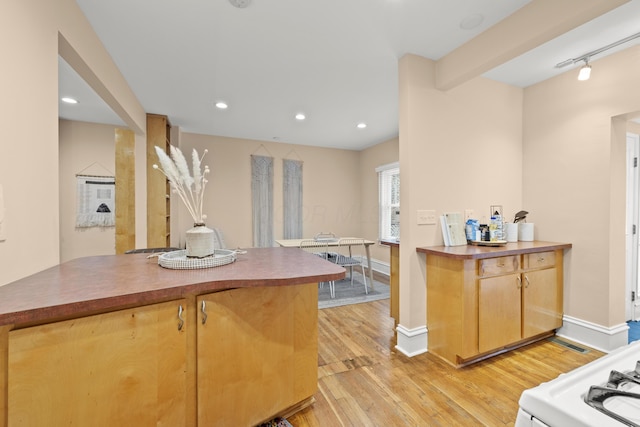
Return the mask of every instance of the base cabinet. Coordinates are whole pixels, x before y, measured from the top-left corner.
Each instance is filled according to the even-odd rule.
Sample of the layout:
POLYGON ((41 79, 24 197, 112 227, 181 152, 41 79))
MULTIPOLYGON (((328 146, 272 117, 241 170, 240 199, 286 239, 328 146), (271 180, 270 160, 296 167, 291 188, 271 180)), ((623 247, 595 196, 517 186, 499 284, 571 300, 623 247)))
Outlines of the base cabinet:
POLYGON ((187 398, 186 377, 186 335, 183 328, 178 330, 178 309, 185 301, 176 301, 14 330, 8 333, 7 426, 155 426, 159 425, 178 426, 185 424, 185 403, 187 398))
POLYGON ((198 426, 251 426, 267 420, 274 415, 314 395, 317 389, 318 350, 317 345, 317 285, 313 285, 238 289, 197 297, 200 309, 197 336, 197 358, 198 380, 197 388, 198 412, 198 426))
MULTIPOLYGON (((302 407, 310 402, 317 389, 317 283, 299 285, 243 288, 222 291, 201 296, 18 329, 0 328, 0 398, 6 396, 7 413, 0 418, 0 426, 137 426, 251 426, 302 407)), ((0 399, 0 408, 4 407, 5 399, 0 399)))
POLYGON ((549 250, 540 249, 540 252, 513 254, 478 259, 458 258, 427 253, 427 326, 429 333, 429 351, 456 366, 462 366, 508 350, 551 334, 562 325, 563 249, 549 250))

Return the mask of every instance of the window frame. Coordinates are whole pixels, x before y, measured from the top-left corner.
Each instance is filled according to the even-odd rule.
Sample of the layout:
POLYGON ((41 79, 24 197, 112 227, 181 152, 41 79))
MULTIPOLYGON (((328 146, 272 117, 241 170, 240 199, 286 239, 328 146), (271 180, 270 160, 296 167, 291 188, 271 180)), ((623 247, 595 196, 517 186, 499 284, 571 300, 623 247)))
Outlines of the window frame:
POLYGON ((378 225, 378 240, 399 240, 399 216, 397 218, 397 232, 394 233, 392 210, 397 210, 399 215, 400 203, 400 171, 399 162, 395 162, 383 165, 376 168, 378 179, 378 204, 379 208, 378 225), (393 199, 393 188, 394 178, 397 174, 397 204, 393 199))

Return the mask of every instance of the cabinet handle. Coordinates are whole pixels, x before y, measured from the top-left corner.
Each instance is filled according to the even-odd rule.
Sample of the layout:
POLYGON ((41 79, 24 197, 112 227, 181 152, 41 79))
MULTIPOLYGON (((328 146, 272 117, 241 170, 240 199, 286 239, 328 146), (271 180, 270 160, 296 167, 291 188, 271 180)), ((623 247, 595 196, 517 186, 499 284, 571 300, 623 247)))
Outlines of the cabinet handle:
POLYGON ((184 318, 182 317, 183 309, 182 305, 179 306, 178 315, 179 322, 178 325, 178 330, 181 331, 183 327, 184 323, 184 318))
POLYGON ((530 284, 530 282, 527 275, 523 276, 525 277, 525 283, 526 281, 525 288, 528 288, 530 284))
POLYGON ((205 301, 203 300, 201 305, 202 319, 202 324, 204 325, 206 322, 208 316, 207 315, 205 310, 206 306, 205 301))
POLYGON ((541 263, 545 261, 545 258, 543 257, 538 257, 538 262, 541 263))
POLYGON ((521 289, 522 285, 521 277, 519 276, 517 276, 517 288, 520 289, 521 289))

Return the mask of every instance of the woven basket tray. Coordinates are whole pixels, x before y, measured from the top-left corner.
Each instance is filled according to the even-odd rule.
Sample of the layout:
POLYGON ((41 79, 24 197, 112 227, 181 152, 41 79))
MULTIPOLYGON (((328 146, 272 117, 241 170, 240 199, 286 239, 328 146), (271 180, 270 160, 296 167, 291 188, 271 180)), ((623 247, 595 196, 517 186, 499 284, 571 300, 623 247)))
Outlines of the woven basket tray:
POLYGON ((229 264, 235 261, 237 252, 233 250, 220 249, 216 249, 213 255, 202 258, 188 258, 186 255, 186 250, 173 251, 161 254, 158 258, 158 264, 164 268, 175 269, 195 269, 216 267, 229 264))

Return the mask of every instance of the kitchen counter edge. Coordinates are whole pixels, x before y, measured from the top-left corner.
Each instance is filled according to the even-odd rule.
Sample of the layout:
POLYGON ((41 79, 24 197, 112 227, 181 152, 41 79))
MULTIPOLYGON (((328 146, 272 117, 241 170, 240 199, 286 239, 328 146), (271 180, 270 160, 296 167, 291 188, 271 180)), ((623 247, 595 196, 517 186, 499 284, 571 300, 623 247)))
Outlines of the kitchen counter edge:
POLYGON ((428 255, 435 255, 445 257, 460 259, 481 259, 512 255, 532 253, 571 248, 573 244, 556 242, 540 241, 523 242, 522 241, 509 243, 503 246, 478 246, 474 245, 446 246, 416 247, 416 252, 428 255))
POLYGON ((32 324, 38 324, 158 303, 230 289, 246 287, 283 286, 337 280, 345 277, 346 269, 296 248, 251 248, 244 254, 239 254, 235 262, 218 267, 187 270, 173 270, 158 266, 156 257, 149 259, 147 253, 85 257, 69 261, 0 287, 0 325, 28 326, 32 324))

